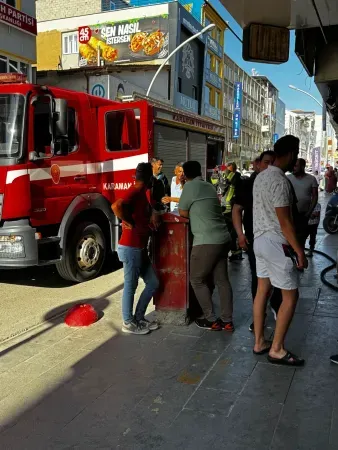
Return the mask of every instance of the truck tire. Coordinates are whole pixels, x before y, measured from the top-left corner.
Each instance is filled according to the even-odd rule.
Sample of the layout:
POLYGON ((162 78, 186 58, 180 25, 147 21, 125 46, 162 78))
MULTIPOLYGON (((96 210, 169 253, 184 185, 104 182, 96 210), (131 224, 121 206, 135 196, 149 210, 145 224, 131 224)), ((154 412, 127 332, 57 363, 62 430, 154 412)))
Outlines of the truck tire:
POLYGON ((335 217, 331 216, 328 216, 324 218, 323 223, 323 227, 325 231, 329 234, 336 234, 338 231, 338 223, 335 223, 335 217))
POLYGON ((104 264, 106 256, 106 241, 105 236, 100 226, 95 223, 89 222, 83 222, 76 227, 72 237, 71 236, 67 242, 64 256, 61 261, 55 265, 60 276, 66 280, 79 283, 96 278, 100 273, 104 264))

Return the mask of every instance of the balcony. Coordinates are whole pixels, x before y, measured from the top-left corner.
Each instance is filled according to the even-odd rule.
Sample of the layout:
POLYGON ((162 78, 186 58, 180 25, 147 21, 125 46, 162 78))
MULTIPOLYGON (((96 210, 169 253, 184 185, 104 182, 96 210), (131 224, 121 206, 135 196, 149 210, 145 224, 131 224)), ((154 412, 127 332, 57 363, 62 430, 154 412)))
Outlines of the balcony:
POLYGON ((205 81, 220 90, 222 89, 222 79, 214 72, 209 69, 206 69, 205 72, 205 81))
POLYGON ((181 93, 177 92, 176 91, 174 101, 177 108, 185 110, 193 113, 198 114, 198 105, 199 107, 198 101, 181 93))
POLYGON ((220 109, 214 107, 207 103, 205 103, 204 106, 204 115, 214 120, 219 121, 221 120, 221 113, 220 109))

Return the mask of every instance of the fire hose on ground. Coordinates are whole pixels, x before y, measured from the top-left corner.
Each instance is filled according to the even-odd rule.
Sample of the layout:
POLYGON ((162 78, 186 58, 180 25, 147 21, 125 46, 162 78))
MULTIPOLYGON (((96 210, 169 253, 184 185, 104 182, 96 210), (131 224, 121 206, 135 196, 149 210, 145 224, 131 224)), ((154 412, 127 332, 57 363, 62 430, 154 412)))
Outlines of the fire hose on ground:
MULTIPOLYGON (((322 283, 331 289, 338 292, 338 287, 326 280, 326 274, 332 270, 337 268, 337 261, 335 261, 332 257, 321 251, 317 250, 313 250, 313 253, 315 253, 319 255, 324 257, 332 263, 321 271, 320 276, 322 283)), ((305 249, 308 250, 310 249, 305 249)))

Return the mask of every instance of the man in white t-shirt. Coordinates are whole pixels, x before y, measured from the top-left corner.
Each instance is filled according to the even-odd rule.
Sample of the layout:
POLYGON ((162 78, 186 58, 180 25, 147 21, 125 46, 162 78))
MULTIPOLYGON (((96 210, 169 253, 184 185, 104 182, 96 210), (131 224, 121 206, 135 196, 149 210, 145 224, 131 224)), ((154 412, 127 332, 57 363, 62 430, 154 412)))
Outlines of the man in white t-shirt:
POLYGON ((307 261, 303 248, 297 239, 292 216, 292 208, 294 201, 294 197, 290 183, 285 175, 288 170, 293 169, 299 152, 299 139, 291 135, 283 137, 276 142, 274 149, 276 156, 274 164, 258 175, 254 183, 253 200, 254 250, 256 256, 258 287, 254 303, 254 323, 255 339, 254 354, 260 354, 269 353, 268 359, 271 363, 295 366, 303 365, 305 361, 284 348, 284 340, 295 310, 298 298, 298 274, 297 269, 303 269, 307 267, 307 261), (277 316, 276 327, 273 342, 266 342, 264 336, 264 323, 267 299, 271 286, 281 289, 283 300, 277 316))
POLYGON ((318 183, 315 177, 305 172, 306 162, 303 158, 299 158, 296 163, 293 172, 288 177, 293 186, 297 200, 297 207, 298 211, 297 220, 295 224, 297 237, 301 245, 305 247, 305 243, 309 233, 308 223, 312 213, 318 201, 318 183))

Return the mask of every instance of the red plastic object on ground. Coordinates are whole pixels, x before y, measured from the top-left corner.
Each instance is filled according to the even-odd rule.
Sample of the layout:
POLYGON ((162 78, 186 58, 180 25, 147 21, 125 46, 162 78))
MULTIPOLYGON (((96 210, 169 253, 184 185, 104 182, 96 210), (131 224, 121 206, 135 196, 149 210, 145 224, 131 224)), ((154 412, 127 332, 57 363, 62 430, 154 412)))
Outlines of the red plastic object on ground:
POLYGON ((88 304, 77 304, 68 311, 64 321, 68 326, 73 327, 80 327, 92 325, 94 323, 98 320, 98 315, 92 305, 88 304))

